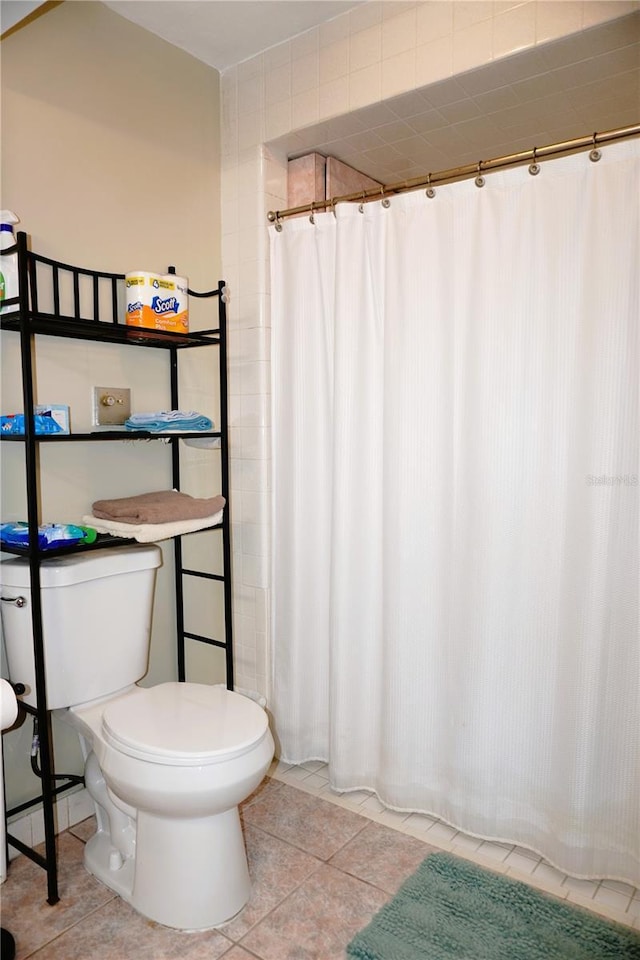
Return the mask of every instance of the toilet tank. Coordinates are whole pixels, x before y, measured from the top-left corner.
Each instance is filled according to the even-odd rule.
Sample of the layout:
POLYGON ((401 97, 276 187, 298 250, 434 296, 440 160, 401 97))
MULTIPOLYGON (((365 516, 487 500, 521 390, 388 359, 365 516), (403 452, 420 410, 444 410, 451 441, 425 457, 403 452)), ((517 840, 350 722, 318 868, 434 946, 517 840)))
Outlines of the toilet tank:
MULTIPOLYGON (((43 560, 40 569, 42 616, 48 709, 63 708, 106 696, 141 679, 147 672, 156 567, 161 565, 161 550, 155 545, 134 545, 73 554, 43 560)), ((10 678, 13 683, 23 683, 28 690, 22 700, 35 707, 36 699, 29 561, 24 558, 16 558, 0 563, 1 604, 2 624, 10 678), (23 606, 11 601, 21 596, 27 601, 23 606)))

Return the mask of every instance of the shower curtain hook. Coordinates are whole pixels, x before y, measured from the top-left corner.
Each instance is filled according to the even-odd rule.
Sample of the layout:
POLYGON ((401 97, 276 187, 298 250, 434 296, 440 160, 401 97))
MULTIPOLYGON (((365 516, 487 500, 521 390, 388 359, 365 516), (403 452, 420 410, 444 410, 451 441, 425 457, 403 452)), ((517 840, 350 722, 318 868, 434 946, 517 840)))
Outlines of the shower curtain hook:
POLYGON ((477 175, 475 181, 476 186, 480 188, 484 186, 486 181, 485 180, 481 173, 482 165, 482 160, 479 160, 477 167, 477 175))
POLYGON ((275 230, 282 233, 283 227, 280 216, 280 212, 276 210, 275 217, 275 230))
POLYGON ((390 200, 384 195, 385 189, 383 184, 381 187, 381 203, 382 207, 386 209, 390 207, 390 200))
POLYGON ((331 210, 335 218, 336 216, 335 201, 336 197, 331 197, 329 203, 330 201, 331 210))
POLYGON ((431 185, 431 173, 429 173, 427 177, 427 187, 425 193, 428 198, 434 198, 436 193, 435 189, 431 185))
POLYGON ((592 162, 596 162, 601 159, 602 153, 596 146, 597 140, 597 132, 593 132, 593 148, 589 154, 589 158, 592 162))
POLYGON ((309 218, 310 223, 315 225, 314 209, 315 201, 311 201, 311 210, 309 218))
POLYGON ((364 213, 365 193, 364 189, 362 193, 362 198, 358 208, 360 213, 364 213))
POLYGON ((537 162, 537 158, 536 155, 538 147, 534 146, 533 151, 533 161, 528 168, 529 172, 532 176, 536 176, 540 171, 540 166, 537 162))

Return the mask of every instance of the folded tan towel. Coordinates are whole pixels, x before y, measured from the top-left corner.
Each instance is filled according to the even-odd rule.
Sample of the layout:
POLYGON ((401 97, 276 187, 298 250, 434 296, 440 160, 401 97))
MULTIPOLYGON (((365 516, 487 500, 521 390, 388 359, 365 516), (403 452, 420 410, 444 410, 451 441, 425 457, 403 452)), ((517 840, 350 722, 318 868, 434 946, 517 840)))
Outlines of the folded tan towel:
POLYGON ((98 518, 133 524, 159 524, 210 517, 222 510, 225 505, 225 498, 219 495, 214 497, 201 499, 173 490, 155 492, 124 498, 98 500, 92 504, 93 515, 98 518))

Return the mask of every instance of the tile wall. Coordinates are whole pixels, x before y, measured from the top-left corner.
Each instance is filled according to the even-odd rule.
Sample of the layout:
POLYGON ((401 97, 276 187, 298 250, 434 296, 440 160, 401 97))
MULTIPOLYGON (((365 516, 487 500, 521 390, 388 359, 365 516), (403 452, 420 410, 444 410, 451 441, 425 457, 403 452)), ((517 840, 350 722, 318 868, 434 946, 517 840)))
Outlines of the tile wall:
POLYGON ((286 157, 268 146, 269 142, 325 120, 333 119, 504 57, 622 16, 638 8, 636 2, 559 0, 446 2, 369 2, 226 71, 222 77, 222 192, 223 272, 231 291, 230 338, 231 495, 233 525, 235 634, 237 685, 269 694, 270 504, 270 333, 267 210, 286 208, 286 157))

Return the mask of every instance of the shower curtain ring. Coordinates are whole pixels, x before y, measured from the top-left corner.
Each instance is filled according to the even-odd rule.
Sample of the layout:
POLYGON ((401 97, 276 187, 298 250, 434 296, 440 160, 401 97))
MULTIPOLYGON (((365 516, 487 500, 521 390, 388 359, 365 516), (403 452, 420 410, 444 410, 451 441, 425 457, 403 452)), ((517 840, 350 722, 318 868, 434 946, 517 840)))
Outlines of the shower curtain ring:
POLYGON ((280 216, 280 212, 276 210, 275 217, 275 230, 282 233, 283 227, 280 216))
POLYGON ((479 160, 477 166, 477 175, 475 181, 476 186, 480 188, 484 186, 486 181, 485 180, 481 173, 482 165, 482 160, 479 160))
POLYGON ((425 193, 428 198, 434 198, 436 193, 435 189, 431 185, 431 173, 429 173, 427 177, 427 187, 425 193))
POLYGON ((362 198, 358 208, 360 213, 364 213, 365 193, 364 189, 362 193, 362 198))
POLYGON ((593 148, 589 154, 589 158, 592 162, 596 162, 601 159, 602 153, 596 146, 597 140, 597 132, 593 132, 593 148))
POLYGON ((532 176, 536 176, 540 171, 540 166, 537 162, 537 157, 536 155, 538 147, 534 146, 533 151, 533 161, 528 168, 529 172, 532 176))
POLYGON ((384 209, 389 208, 391 204, 389 199, 384 195, 385 191, 384 184, 381 187, 381 204, 384 209))
POLYGON ((309 218, 309 220, 311 224, 315 224, 314 209, 315 202, 311 200, 311 210, 309 218))
POLYGON ((330 204, 331 210, 334 216, 335 218, 336 216, 336 212, 335 205, 336 199, 335 197, 331 197, 329 202, 330 204))

